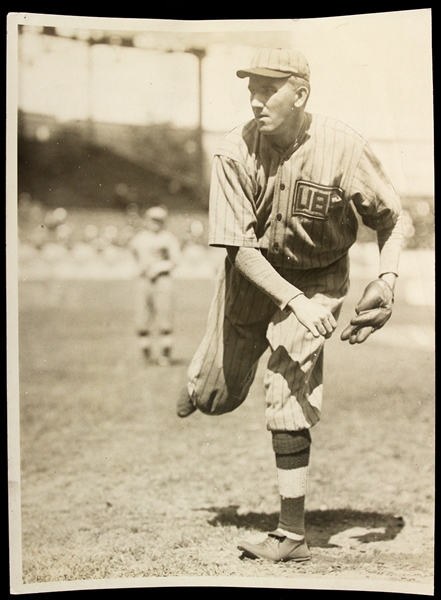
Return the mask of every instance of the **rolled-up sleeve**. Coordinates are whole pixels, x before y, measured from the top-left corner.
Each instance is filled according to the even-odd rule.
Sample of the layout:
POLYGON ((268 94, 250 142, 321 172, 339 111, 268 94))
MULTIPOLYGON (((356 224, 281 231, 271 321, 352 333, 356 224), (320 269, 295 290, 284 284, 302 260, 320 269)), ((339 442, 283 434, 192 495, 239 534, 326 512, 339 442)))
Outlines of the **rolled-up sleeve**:
POLYGON ((252 181, 245 168, 241 163, 229 157, 221 155, 215 155, 213 162, 210 190, 209 209, 209 244, 212 246, 259 247, 256 232, 257 221, 253 193, 252 181))

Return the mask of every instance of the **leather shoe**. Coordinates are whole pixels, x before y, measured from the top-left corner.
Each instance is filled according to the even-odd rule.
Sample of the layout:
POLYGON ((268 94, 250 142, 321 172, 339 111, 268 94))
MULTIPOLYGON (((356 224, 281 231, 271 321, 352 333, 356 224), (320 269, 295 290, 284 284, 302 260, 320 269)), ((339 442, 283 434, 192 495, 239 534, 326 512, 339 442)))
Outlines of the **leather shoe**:
POLYGON ((177 403, 177 414, 180 418, 184 418, 190 415, 198 409, 193 403, 189 396, 186 387, 181 393, 177 403))
POLYGON ((275 562, 283 562, 290 561, 301 562, 310 560, 311 553, 304 539, 299 541, 288 538, 276 531, 268 534, 268 536, 262 543, 254 544, 247 542, 242 542, 238 545, 238 549, 243 551, 244 555, 249 558, 257 558, 266 559, 275 562))

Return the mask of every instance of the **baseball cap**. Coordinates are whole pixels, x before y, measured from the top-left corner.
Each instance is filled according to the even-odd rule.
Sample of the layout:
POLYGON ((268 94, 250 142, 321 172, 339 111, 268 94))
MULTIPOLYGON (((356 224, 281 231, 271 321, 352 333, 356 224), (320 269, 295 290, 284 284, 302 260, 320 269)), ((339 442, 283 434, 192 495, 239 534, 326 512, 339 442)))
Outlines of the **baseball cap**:
POLYGON ((146 210, 145 217, 153 220, 162 222, 166 220, 168 216, 168 212, 166 208, 161 206, 155 206, 146 210))
POLYGON ((258 75, 268 77, 279 78, 288 77, 292 75, 297 75, 309 81, 310 77, 310 71, 308 63, 304 55, 296 49, 271 49, 265 48, 258 51, 252 59, 250 68, 237 71, 238 78, 245 78, 251 75, 258 75))

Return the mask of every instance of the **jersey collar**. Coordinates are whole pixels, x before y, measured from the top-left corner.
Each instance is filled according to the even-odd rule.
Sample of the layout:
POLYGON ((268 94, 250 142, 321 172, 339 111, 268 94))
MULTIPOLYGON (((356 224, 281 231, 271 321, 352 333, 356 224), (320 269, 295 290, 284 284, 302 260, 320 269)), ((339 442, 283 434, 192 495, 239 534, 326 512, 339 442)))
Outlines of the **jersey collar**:
POLYGON ((274 144, 271 143, 269 135, 267 138, 269 144, 283 159, 287 159, 303 144, 310 138, 309 129, 312 121, 312 117, 310 113, 304 112, 304 120, 302 126, 296 139, 288 148, 282 149, 274 144))

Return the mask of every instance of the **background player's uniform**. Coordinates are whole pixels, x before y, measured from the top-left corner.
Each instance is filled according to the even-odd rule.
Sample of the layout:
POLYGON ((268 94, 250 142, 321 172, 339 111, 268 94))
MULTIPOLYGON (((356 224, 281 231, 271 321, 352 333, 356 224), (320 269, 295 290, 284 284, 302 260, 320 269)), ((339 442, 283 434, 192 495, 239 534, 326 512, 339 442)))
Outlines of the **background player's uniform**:
MULTIPOLYGON (((398 253, 388 247, 388 239, 399 221, 401 204, 381 165, 365 140, 347 126, 336 120, 306 113, 304 128, 296 143, 283 154, 272 146, 268 137, 259 133, 255 120, 235 129, 223 138, 214 159, 210 199, 210 245, 258 248, 283 278, 311 299, 328 307, 337 318, 348 290, 349 276, 348 250, 356 240, 358 224, 354 206, 365 225, 377 231, 381 247, 380 273, 397 272, 398 253)), ((206 333, 189 367, 188 393, 197 407, 207 414, 219 414, 233 410, 245 400, 255 375, 259 358, 269 346, 271 353, 265 376, 267 427, 274 431, 292 431, 308 429, 318 421, 321 412, 324 337, 314 338, 286 306, 293 297, 291 285, 264 294, 236 271, 227 258, 219 279, 217 289, 210 311, 206 333)))
POLYGON ((171 275, 180 258, 180 246, 178 240, 171 232, 164 229, 156 232, 146 229, 137 233, 130 241, 130 247, 138 262, 139 272, 135 310, 136 329, 140 340, 140 344, 146 355, 150 356, 151 346, 151 334, 154 327, 159 335, 159 359, 168 359, 172 348, 173 320, 173 283, 171 275))

